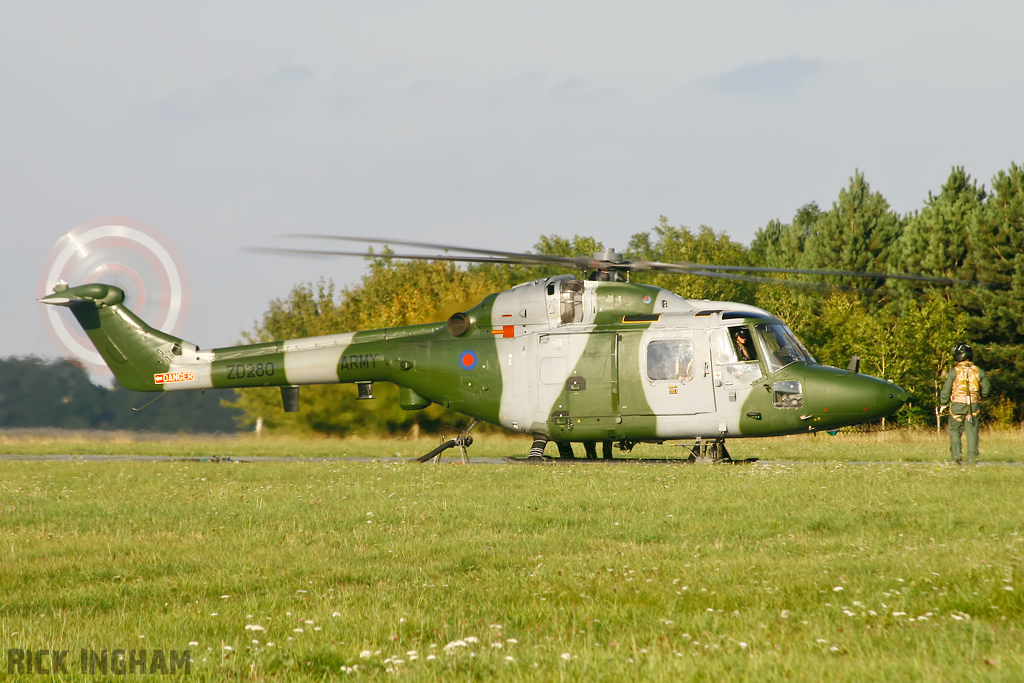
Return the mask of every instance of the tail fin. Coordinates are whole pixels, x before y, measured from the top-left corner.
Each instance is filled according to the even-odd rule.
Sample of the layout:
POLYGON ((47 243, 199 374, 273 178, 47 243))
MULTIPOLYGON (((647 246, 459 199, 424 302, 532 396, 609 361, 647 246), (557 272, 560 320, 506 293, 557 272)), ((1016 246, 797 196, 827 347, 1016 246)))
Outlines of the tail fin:
POLYGON ((137 391, 162 391, 164 387, 156 382, 155 376, 168 371, 172 361, 177 359, 184 353, 195 353, 196 346, 151 327, 122 305, 125 298, 124 291, 115 286, 97 283, 71 287, 61 284, 54 287, 54 293, 39 299, 41 303, 68 307, 87 334, 119 383, 126 388, 137 391))

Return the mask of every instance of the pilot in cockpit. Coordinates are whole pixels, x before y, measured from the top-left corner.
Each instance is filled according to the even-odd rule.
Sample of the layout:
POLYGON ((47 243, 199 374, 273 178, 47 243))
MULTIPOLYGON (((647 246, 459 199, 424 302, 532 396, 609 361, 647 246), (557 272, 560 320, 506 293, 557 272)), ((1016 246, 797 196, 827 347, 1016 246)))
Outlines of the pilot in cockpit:
POLYGON ((744 326, 737 329, 734 334, 733 338, 739 361, 752 361, 757 359, 755 348, 750 336, 748 328, 744 326))

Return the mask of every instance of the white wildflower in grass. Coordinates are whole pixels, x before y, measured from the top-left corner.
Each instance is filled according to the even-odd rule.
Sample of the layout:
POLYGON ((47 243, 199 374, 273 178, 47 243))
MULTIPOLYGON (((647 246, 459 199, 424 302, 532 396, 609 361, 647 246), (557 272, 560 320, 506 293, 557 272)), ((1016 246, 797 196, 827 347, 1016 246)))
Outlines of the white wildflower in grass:
POLYGON ((562 653, 560 656, 562 660, 568 661, 572 659, 572 655, 569 653, 562 653))
POLYGON ((780 613, 780 617, 784 619, 785 619, 789 618, 790 614, 790 610, 782 610, 780 613))
POLYGON ((370 651, 368 650, 364 650, 360 652, 359 657, 362 659, 369 659, 374 654, 370 651))
POLYGON ((229 645, 224 645, 222 649, 225 651, 229 651, 227 652, 233 651, 233 647, 229 645))
POLYGON ((339 612, 333 612, 332 615, 332 617, 336 618, 341 616, 341 613, 339 612))
POLYGON ((503 647, 503 643, 500 641, 493 641, 490 646, 491 648, 500 649, 503 647))
POLYGON ((254 639, 251 641, 253 645, 258 645, 260 641, 258 639, 254 639))
POLYGON ((219 613, 214 612, 213 614, 212 612, 210 616, 214 617, 219 615, 217 614, 219 613))
POLYGON ((450 653, 454 652, 461 648, 468 648, 468 643, 464 640, 455 640, 450 642, 444 647, 444 651, 450 653))
POLYGON ((429 661, 436 660, 437 658, 438 657, 434 654, 429 654, 426 659, 429 661))
POLYGON ((1007 591, 1012 591, 1015 589, 1011 586, 1008 585, 1003 587, 1003 589, 1007 591))
POLYGON ((266 645, 268 647, 274 647, 275 645, 276 644, 272 641, 268 641, 266 645))
POLYGON ((314 623, 314 621, 310 620, 304 620, 303 624, 304 623, 308 625, 313 625, 314 623))
POLYGON ((842 591, 845 589, 841 586, 835 586, 834 588, 833 586, 833 591, 838 592, 842 591))
POLYGON ((471 644, 475 644, 479 642, 478 638, 474 636, 467 636, 465 639, 466 642, 471 644))
POLYGON ((504 627, 502 625, 497 623, 492 623, 494 624, 490 624, 490 628, 496 630, 500 630, 504 627))
POLYGON ((511 645, 513 645, 518 644, 518 640, 515 638, 507 638, 505 642, 511 645))
POLYGON ((839 648, 838 647, 833 645, 829 648, 831 652, 839 652, 839 648))
POLYGON ((249 624, 245 626, 245 630, 252 631, 263 631, 266 629, 262 625, 254 624, 249 624))
POLYGON ((408 650, 406 654, 410 657, 416 656, 418 654, 416 650, 408 650))
POLYGON ((816 639, 816 643, 820 644, 824 644, 827 643, 827 640, 819 638, 820 639, 816 639))
POLYGON ((741 649, 746 649, 748 648, 748 644, 745 642, 740 641, 738 644, 741 649))
POLYGON ((295 633, 302 633, 304 632, 303 628, 299 627, 292 630, 295 633))
POLYGON ((231 596, 227 594, 220 596, 221 599, 229 599, 231 596))
POLYGON ((197 646, 199 645, 198 641, 191 641, 187 644, 189 644, 189 646, 197 646))

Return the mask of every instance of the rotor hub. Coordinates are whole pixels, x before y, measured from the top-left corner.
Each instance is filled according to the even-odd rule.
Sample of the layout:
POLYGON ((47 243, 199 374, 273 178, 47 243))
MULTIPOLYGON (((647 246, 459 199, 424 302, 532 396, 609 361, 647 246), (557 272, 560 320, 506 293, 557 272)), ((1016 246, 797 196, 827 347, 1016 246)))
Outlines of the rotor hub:
POLYGON ((621 264, 623 261, 623 255, 619 253, 613 248, 607 248, 602 251, 593 253, 592 256, 594 260, 602 263, 617 264, 621 264))

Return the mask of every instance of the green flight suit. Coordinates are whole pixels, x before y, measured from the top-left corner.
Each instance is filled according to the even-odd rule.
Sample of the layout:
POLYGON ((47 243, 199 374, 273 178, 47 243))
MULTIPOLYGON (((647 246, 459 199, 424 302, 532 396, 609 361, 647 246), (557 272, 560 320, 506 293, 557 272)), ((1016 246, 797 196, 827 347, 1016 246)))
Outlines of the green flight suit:
POLYGON ((979 454, 978 443, 980 424, 980 411, 982 400, 988 396, 992 388, 985 372, 968 359, 955 364, 947 374, 939 396, 941 406, 949 404, 950 413, 948 427, 951 461, 957 463, 962 463, 962 435, 966 432, 967 450, 967 463, 976 464, 979 454))

